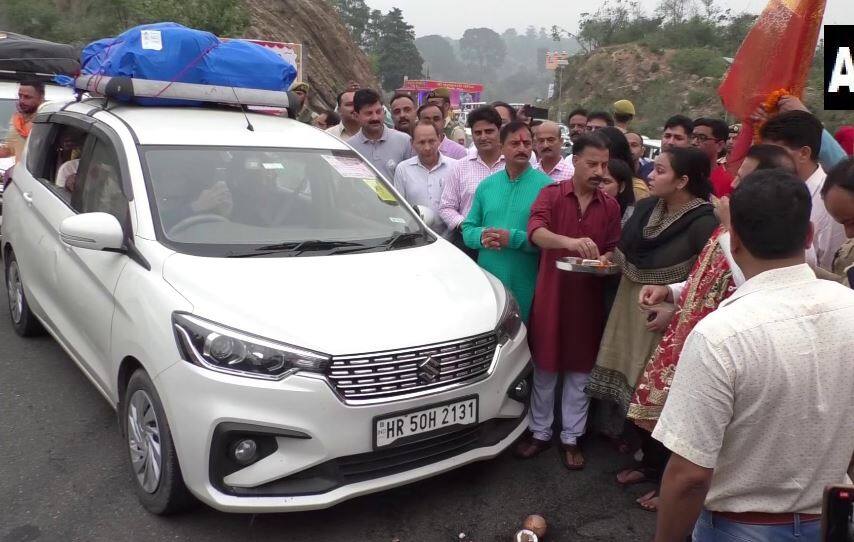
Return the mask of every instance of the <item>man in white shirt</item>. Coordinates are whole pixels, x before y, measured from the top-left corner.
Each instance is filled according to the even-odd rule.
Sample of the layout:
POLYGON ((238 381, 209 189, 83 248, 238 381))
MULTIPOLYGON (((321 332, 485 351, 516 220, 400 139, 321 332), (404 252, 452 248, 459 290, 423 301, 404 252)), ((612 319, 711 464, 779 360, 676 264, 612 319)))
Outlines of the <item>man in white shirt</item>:
POLYGON ((826 485, 852 483, 846 472, 854 456, 854 292, 835 282, 819 280, 804 262, 804 250, 812 242, 811 197, 803 182, 789 173, 773 170, 756 172, 744 179, 730 198, 732 254, 748 280, 713 313, 698 323, 686 341, 668 398, 653 435, 674 453, 664 473, 655 541, 660 542, 683 542, 693 528, 693 542, 728 540, 784 541, 818 540, 823 489, 826 485))
POLYGON ((442 191, 446 180, 456 161, 439 153, 439 141, 443 134, 441 128, 427 120, 418 120, 413 129, 413 147, 417 155, 398 164, 394 177, 394 186, 412 206, 420 205, 431 209, 435 214, 435 220, 428 225, 438 234, 443 235, 447 233, 447 227, 438 215, 442 191))
POLYGON ((358 133, 360 129, 360 123, 358 117, 355 112, 353 103, 355 91, 346 91, 338 94, 338 111, 341 119, 340 123, 327 129, 326 132, 330 133, 343 140, 346 140, 358 133))
POLYGON ((827 174, 818 163, 821 146, 823 127, 820 121, 813 115, 805 111, 791 111, 779 115, 767 121, 761 131, 762 142, 784 147, 795 161, 799 176, 806 184, 812 200, 812 213, 810 218, 815 228, 814 244, 819 267, 831 271, 834 255, 846 240, 843 226, 832 219, 825 207, 820 192, 827 174))
POLYGON ((436 103, 427 103, 418 108, 417 113, 418 120, 424 120, 432 122, 436 126, 440 133, 439 152, 444 155, 455 160, 465 158, 467 154, 467 149, 455 141, 445 135, 443 131, 443 115, 442 110, 436 103))
POLYGON ((539 159, 534 167, 543 172, 556 182, 570 180, 574 172, 574 167, 571 161, 564 159, 561 154, 562 140, 559 126, 554 122, 546 120, 533 128, 534 142, 536 153, 539 159))

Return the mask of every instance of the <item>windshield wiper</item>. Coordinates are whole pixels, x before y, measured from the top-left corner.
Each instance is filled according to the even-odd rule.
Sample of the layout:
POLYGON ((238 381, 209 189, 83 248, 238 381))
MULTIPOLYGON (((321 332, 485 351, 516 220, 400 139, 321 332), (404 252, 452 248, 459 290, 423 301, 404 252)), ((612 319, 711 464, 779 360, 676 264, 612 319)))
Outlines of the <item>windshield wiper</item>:
POLYGON ((318 251, 329 250, 341 247, 363 246, 361 243, 345 241, 306 240, 299 242, 292 242, 262 246, 254 250, 260 251, 278 251, 282 250, 298 252, 311 251, 318 251))
POLYGON ((418 232, 397 232, 391 236, 379 246, 384 246, 386 250, 391 250, 400 243, 406 241, 411 242, 425 237, 425 233, 420 231, 418 232))
POLYGON ((250 252, 229 254, 227 257, 241 258, 248 257, 262 256, 274 254, 286 254, 293 257, 298 256, 304 252, 313 251, 336 251, 341 248, 350 247, 365 248, 361 243, 345 241, 336 241, 306 240, 306 241, 275 244, 267 245, 259 247, 250 252))

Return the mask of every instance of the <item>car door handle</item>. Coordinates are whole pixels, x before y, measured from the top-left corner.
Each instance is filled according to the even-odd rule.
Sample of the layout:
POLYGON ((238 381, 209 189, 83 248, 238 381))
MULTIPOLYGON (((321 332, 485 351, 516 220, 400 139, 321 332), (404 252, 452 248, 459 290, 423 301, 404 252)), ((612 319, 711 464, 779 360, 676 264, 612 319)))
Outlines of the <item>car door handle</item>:
POLYGON ((31 204, 33 203, 33 198, 32 193, 28 192, 24 192, 23 191, 22 196, 26 203, 31 204))

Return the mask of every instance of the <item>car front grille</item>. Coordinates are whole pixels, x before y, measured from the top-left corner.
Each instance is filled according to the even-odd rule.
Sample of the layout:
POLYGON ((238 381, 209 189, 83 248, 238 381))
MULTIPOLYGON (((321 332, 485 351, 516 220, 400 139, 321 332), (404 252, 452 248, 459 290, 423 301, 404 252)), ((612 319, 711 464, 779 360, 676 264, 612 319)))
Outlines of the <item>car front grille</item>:
POLYGON ((488 371, 497 350, 497 336, 493 332, 459 340, 409 349, 358 355, 333 357, 327 376, 338 394, 348 403, 391 401, 401 396, 424 390, 437 390, 452 385, 478 379, 488 371))

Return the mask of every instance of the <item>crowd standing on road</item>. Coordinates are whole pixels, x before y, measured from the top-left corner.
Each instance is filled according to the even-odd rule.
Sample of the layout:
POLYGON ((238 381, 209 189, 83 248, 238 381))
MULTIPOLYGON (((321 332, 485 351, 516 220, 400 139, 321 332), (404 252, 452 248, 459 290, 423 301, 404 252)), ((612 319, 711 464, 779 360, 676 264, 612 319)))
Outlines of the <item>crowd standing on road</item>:
MULTIPOLYGON (((292 89, 304 106, 297 118, 344 139, 378 169, 410 203, 431 209, 439 219, 432 227, 500 280, 515 297, 528 330, 534 368, 529 432, 516 444, 515 455, 526 460, 551 447, 556 425, 563 464, 569 471, 586 468, 581 437, 591 431, 607 436, 623 454, 643 458, 617 473, 614 483, 661 485, 636 500, 643 509, 659 511, 656 540, 720 540, 723 535, 760 540, 816 539, 823 486, 848 482, 854 459, 854 293, 850 289, 854 265, 854 166, 851 130, 840 130, 837 141, 795 97, 784 98, 776 112, 758 111, 759 139, 740 164, 731 163, 732 141, 741 128, 718 119, 674 115, 663 126, 661 154, 653 160, 644 156, 644 138, 630 127, 636 111, 630 100, 616 101, 612 112, 575 109, 566 117, 572 154, 564 158, 559 125, 529 118, 502 101, 473 110, 466 119, 473 145, 467 150, 465 130, 452 119, 448 89, 435 89, 423 104, 408 94, 395 94, 388 104, 394 128, 385 125, 383 97, 374 90, 350 86, 337 96, 337 110, 316 114, 307 109, 309 86, 303 82, 292 89), (619 279, 560 271, 555 262, 571 256, 619 268, 619 279)), ((44 93, 43 83, 21 82, 18 106, 0 156, 19 156, 44 93)), ((74 190, 73 170, 63 175, 65 189, 74 190)))
POLYGON ((645 157, 644 137, 630 128, 636 112, 630 100, 616 101, 612 112, 575 109, 565 118, 573 153, 564 158, 559 125, 523 116, 502 100, 472 111, 466 120, 474 143, 469 151, 451 145, 454 130, 442 88, 411 115, 415 101, 399 94, 390 101, 396 129, 417 135, 417 156, 399 162, 394 177, 396 187, 410 203, 429 206, 442 219, 436 229, 499 278, 517 299, 528 329, 534 367, 529 429, 514 451, 522 459, 534 457, 559 439, 562 464, 570 471, 586 467, 581 437, 591 431, 608 437, 623 454, 642 458, 616 474, 615 484, 649 484, 654 488, 636 499, 640 507, 659 512, 657 540, 719 540, 724 532, 760 540, 789 540, 793 536, 816 537, 823 484, 845 482, 854 451, 850 398, 854 392, 854 344, 854 293, 847 288, 854 260, 854 204, 854 160, 797 99, 786 97, 774 114, 758 111, 762 137, 739 165, 729 161, 740 127, 716 118, 674 115, 663 125, 661 155, 645 157), (555 262, 564 257, 578 257, 620 267, 620 279, 560 271, 555 262), (778 452, 786 459, 766 469, 778 452), (827 441, 825 452, 813 447, 827 441))

